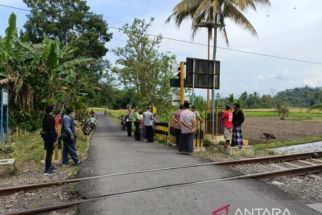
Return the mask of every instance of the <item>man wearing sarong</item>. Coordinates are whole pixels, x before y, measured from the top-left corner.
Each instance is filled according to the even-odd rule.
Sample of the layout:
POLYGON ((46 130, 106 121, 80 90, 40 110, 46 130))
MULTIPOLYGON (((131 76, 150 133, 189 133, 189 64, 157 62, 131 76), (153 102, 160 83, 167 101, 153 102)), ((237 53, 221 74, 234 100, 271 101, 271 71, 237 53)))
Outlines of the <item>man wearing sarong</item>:
POLYGON ((232 146, 237 146, 240 148, 242 148, 243 142, 243 136, 242 132, 241 127, 244 121, 245 120, 244 115, 241 109, 239 104, 235 103, 234 105, 233 120, 233 129, 232 142, 232 146))

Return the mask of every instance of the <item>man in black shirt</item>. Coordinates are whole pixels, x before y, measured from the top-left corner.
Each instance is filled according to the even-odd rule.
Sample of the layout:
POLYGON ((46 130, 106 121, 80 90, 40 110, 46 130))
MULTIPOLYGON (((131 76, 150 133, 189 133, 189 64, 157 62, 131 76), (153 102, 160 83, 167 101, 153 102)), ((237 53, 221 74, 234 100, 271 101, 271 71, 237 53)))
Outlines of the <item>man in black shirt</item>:
POLYGON ((241 148, 242 148, 243 142, 243 136, 242 132, 241 127, 244 121, 245 120, 244 115, 241 109, 239 104, 235 103, 234 105, 233 118, 233 129, 232 142, 232 146, 237 146, 241 148))
POLYGON ((53 105, 49 105, 44 108, 46 112, 42 122, 42 130, 41 135, 44 141, 45 148, 46 152, 45 169, 44 173, 45 175, 49 175, 55 173, 56 169, 52 165, 52 157, 54 148, 54 144, 57 138, 57 134, 55 128, 55 121, 53 115, 53 105))

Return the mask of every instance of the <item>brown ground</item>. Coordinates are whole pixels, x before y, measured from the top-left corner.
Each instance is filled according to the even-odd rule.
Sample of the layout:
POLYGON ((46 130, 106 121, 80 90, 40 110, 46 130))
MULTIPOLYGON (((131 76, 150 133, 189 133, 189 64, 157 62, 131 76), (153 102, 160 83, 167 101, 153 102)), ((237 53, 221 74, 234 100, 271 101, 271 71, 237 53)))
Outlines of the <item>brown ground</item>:
MULTIPOLYGON (((76 200, 80 198, 76 192, 74 192, 73 185, 63 185, 65 186, 60 186, 45 188, 23 192, 19 192, 7 195, 0 195, 0 214, 4 213, 13 212, 19 210, 41 207, 58 204, 67 203, 76 200)), ((43 176, 43 168, 37 168, 37 165, 30 165, 32 166, 25 169, 19 170, 15 175, 6 177, 0 177, 0 188, 6 187, 40 183, 53 181, 57 181, 64 180, 69 178, 73 178, 72 174, 73 168, 71 167, 62 167, 59 165, 55 165, 58 167, 58 171, 56 174, 49 176, 43 176)), ((74 207, 68 209, 56 211, 48 213, 44 213, 41 215, 76 215, 79 207, 74 207)))
POLYGON ((291 119, 281 120, 278 118, 261 118, 255 117, 257 118, 246 118, 245 122, 242 127, 244 138, 249 140, 250 144, 262 143, 266 143, 268 141, 264 138, 263 133, 269 133, 273 134, 276 138, 276 140, 285 140, 289 139, 302 137, 307 136, 317 136, 322 134, 322 123, 309 121, 289 120, 291 119))

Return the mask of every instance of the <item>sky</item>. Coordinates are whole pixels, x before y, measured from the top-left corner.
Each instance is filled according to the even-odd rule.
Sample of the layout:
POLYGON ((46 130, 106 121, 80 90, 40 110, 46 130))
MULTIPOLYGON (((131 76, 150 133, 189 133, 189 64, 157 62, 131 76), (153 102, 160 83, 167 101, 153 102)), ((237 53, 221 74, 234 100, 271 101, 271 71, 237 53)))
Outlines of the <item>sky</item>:
MULTIPOLYGON (((244 92, 257 92, 261 94, 274 94, 282 90, 305 86, 322 87, 322 42, 321 38, 322 32, 321 24, 322 18, 322 1, 316 0, 271 0, 271 7, 259 7, 256 13, 248 10, 245 14, 257 31, 258 36, 254 37, 237 25, 228 20, 226 27, 230 43, 226 45, 221 34, 217 40, 219 47, 299 59, 321 63, 313 64, 267 57, 242 53, 221 49, 217 50, 217 60, 221 60, 221 89, 216 91, 225 97, 233 92, 237 96, 244 92)), ((207 32, 201 29, 194 38, 192 38, 191 27, 191 20, 187 20, 178 28, 173 22, 165 23, 166 18, 170 15, 173 8, 180 0, 174 0, 88 0, 88 4, 93 12, 102 15, 110 27, 120 27, 127 23, 132 22, 134 18, 150 19, 152 16, 156 19, 149 30, 149 34, 161 34, 165 37, 169 37, 198 43, 207 44, 207 32)), ((183 43, 164 39, 160 47, 160 52, 169 52, 177 56, 177 62, 184 61, 188 57, 207 59, 207 47, 194 44, 183 43)), ((10 12, 16 12, 18 28, 23 28, 28 12, 11 9, 0 6, 0 34, 3 35, 10 12)), ((125 45, 127 39, 118 30, 110 29, 113 34, 113 39, 106 46, 110 49, 125 45)), ((0 0, 0 4, 4 4, 18 7, 27 8, 21 0, 0 0)), ((110 51, 105 57, 113 62, 116 58, 110 51)), ((197 94, 205 96, 207 90, 198 90, 197 94)))

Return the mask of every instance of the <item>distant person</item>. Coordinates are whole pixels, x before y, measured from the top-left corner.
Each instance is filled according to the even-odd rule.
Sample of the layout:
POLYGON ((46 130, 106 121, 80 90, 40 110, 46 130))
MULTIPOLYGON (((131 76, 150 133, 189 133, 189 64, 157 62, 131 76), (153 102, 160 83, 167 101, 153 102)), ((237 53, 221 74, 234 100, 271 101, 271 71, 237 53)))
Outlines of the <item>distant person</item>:
POLYGON ((239 104, 235 103, 234 105, 233 118, 233 127, 232 142, 231 146, 237 146, 240 148, 242 148, 243 142, 243 136, 242 132, 241 127, 244 121, 245 120, 244 115, 241 109, 239 104))
POLYGON ((80 164, 80 160, 77 153, 76 144, 76 132, 74 122, 73 123, 74 118, 74 114, 73 109, 68 107, 67 109, 66 107, 66 113, 63 117, 62 122, 62 126, 61 135, 64 145, 63 143, 63 148, 62 165, 67 165, 69 161, 69 157, 70 155, 73 161, 74 161, 75 165, 79 165, 80 164))
POLYGON ((122 115, 120 119, 121 126, 122 130, 125 130, 126 126, 125 117, 125 115, 122 115))
POLYGON ((177 149, 179 149, 180 139, 181 130, 180 119, 180 115, 183 109, 184 109, 183 105, 180 105, 177 110, 173 113, 172 118, 172 119, 174 123, 174 129, 176 141, 176 145, 177 149))
POLYGON ((143 113, 144 126, 145 130, 145 136, 147 140, 149 143, 154 141, 154 130, 153 132, 154 117, 153 113, 151 111, 151 106, 149 106, 148 110, 143 113))
POLYGON ((143 111, 140 111, 139 113, 140 127, 139 126, 140 132, 140 141, 144 140, 145 135, 144 131, 144 129, 145 131, 144 126, 143 111))
POLYGON ((57 133, 55 129, 55 120, 53 116, 53 108, 55 108, 51 105, 49 105, 45 107, 45 114, 42 121, 42 128, 41 135, 44 141, 44 147, 46 151, 45 167, 44 174, 45 175, 50 175, 55 173, 57 169, 56 168, 52 166, 52 158, 54 147, 54 145, 57 139, 57 133))
POLYGON ((128 137, 131 137, 132 135, 132 119, 133 117, 132 112, 130 108, 128 108, 128 112, 125 117, 126 126, 127 130, 128 137))
POLYGON ((193 153, 194 148, 193 143, 193 137, 195 122, 195 113, 190 110, 189 109, 189 103, 184 103, 184 109, 180 114, 180 119, 181 131, 179 148, 179 152, 181 152, 189 154, 193 153))
POLYGON ((61 141, 62 143, 61 136, 61 130, 62 116, 62 112, 61 110, 57 110, 55 116, 54 115, 55 123, 55 129, 58 135, 58 139, 57 137, 58 141, 57 140, 58 144, 58 149, 61 149, 61 144, 62 146, 61 141))
POLYGON ((90 113, 91 117, 93 114, 95 118, 96 116, 96 115, 93 109, 91 109, 90 113))
POLYGON ((197 110, 196 106, 194 104, 192 107, 192 113, 193 111, 195 115, 195 119, 201 122, 202 124, 203 120, 200 114, 197 110))
POLYGON ((94 114, 92 114, 89 121, 90 125, 90 127, 92 130, 96 128, 96 118, 94 114))
POLYGON ((232 137, 233 119, 233 114, 229 105, 226 105, 225 107, 225 111, 223 112, 222 119, 222 124, 224 132, 225 143, 224 147, 227 148, 230 144, 232 137))
POLYGON ((137 107, 136 106, 133 113, 133 117, 135 129, 134 134, 135 140, 140 141, 141 137, 140 130, 140 119, 139 108, 137 107))
POLYGON ((63 113, 59 110, 57 110, 55 116, 54 115, 55 124, 55 128, 57 133, 60 132, 61 128, 62 114, 63 113))

